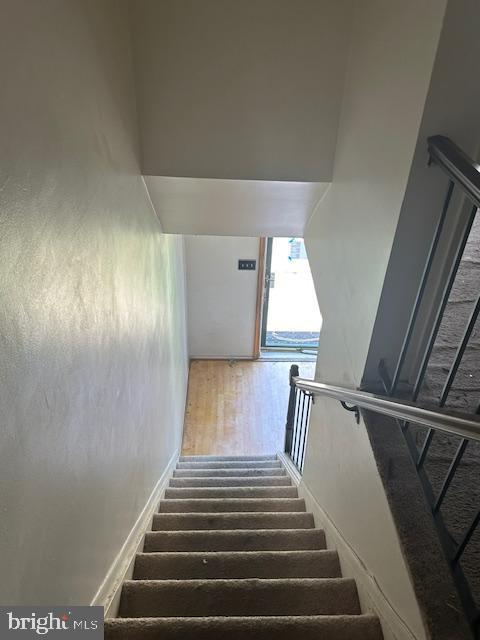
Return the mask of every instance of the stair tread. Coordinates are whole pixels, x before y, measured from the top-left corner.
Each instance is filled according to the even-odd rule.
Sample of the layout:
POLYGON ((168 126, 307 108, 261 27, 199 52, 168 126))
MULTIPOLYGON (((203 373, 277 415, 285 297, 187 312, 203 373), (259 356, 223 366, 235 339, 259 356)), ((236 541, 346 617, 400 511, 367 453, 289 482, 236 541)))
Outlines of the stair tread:
POLYGON ((272 467, 266 468, 262 467, 252 468, 237 467, 227 469, 223 468, 219 469, 175 469, 173 472, 173 477, 236 477, 240 476, 244 477, 267 476, 286 476, 287 473, 284 467, 272 467))
POLYGON ((219 580, 201 579, 167 580, 126 580, 124 584, 125 590, 140 591, 144 589, 166 592, 170 589, 177 589, 185 591, 192 589, 199 593, 204 588, 210 589, 216 593, 223 591, 221 590, 239 591, 251 589, 261 591, 270 588, 277 591, 286 587, 290 588, 299 586, 313 588, 318 587, 323 589, 329 586, 335 586, 344 585, 353 588, 356 580, 346 577, 336 577, 334 578, 275 578, 263 579, 259 578, 237 579, 223 579, 219 580))
POLYGON ((312 558, 312 559, 333 556, 338 557, 336 550, 324 549, 318 549, 316 550, 299 550, 245 551, 226 551, 204 552, 200 551, 182 552, 140 552, 136 554, 136 558, 153 559, 176 558, 216 559, 218 558, 250 561, 256 558, 261 559, 270 560, 276 558, 281 558, 289 560, 298 560, 304 558, 312 558))
POLYGON ((170 487, 240 487, 247 486, 252 487, 275 486, 292 486, 291 479, 287 476, 280 476, 257 476, 251 477, 247 476, 243 477, 234 476, 230 477, 175 477, 170 479, 169 484, 170 487))
POLYGON ((105 624, 105 639, 110 640, 226 640, 265 640, 296 640, 300 637, 305 640, 383 640, 378 618, 370 614, 359 614, 361 615, 278 616, 219 617, 215 616, 203 617, 126 618, 106 619, 105 624))
POLYGON ((340 566, 337 552, 329 550, 305 550, 283 551, 226 551, 204 552, 158 552, 137 554, 134 571, 133 579, 193 579, 262 578, 327 577, 340 577, 340 566))
POLYGON ((177 469, 224 469, 247 468, 245 469, 254 468, 282 468, 282 463, 278 460, 263 460, 255 461, 238 460, 234 461, 210 461, 188 462, 177 462, 177 469))
POLYGON ((199 498, 195 499, 170 499, 161 501, 159 507, 159 512, 184 512, 188 511, 192 512, 222 512, 275 511, 279 512, 284 511, 305 511, 305 503, 303 499, 299 498, 199 498))
POLYGON ((153 520, 153 531, 180 530, 221 530, 242 529, 246 530, 267 529, 284 529, 289 528, 298 529, 302 528, 313 529, 314 525, 313 514, 299 511, 295 512, 222 512, 216 513, 212 512, 160 513, 155 514, 153 520))
POLYGON ((239 456, 221 455, 192 455, 180 456, 179 461, 180 462, 200 461, 198 462, 207 461, 261 461, 263 460, 274 461, 278 460, 277 455, 272 454, 270 455, 243 455, 239 456))
POLYGON ((270 487, 185 487, 167 488, 165 492, 164 499, 168 499, 223 498, 252 498, 261 497, 272 498, 276 497, 283 498, 298 498, 298 489, 292 486, 282 487, 270 487))
POLYGON ((355 581, 349 578, 289 578, 271 579, 249 578, 248 579, 188 580, 129 580, 124 583, 120 608, 120 616, 162 616, 247 615, 278 615, 359 614, 360 610, 355 581))
POLYGON ((146 533, 144 551, 203 551, 266 550, 290 550, 321 549, 326 547, 324 530, 318 529, 249 529, 247 530, 155 531, 146 533))

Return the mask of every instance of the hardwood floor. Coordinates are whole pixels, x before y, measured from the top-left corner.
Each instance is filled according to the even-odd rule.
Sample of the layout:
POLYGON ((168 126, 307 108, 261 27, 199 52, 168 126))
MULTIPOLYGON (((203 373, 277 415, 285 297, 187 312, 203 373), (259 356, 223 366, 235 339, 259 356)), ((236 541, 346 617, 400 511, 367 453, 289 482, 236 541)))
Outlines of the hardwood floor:
MULTIPOLYGON (((191 362, 182 454, 186 455, 205 454, 233 455, 268 454, 275 453, 283 448, 289 389, 289 376, 290 362, 240 361, 214 361, 198 360, 191 362)), ((300 362, 301 377, 313 378, 315 367, 315 362, 300 362)))

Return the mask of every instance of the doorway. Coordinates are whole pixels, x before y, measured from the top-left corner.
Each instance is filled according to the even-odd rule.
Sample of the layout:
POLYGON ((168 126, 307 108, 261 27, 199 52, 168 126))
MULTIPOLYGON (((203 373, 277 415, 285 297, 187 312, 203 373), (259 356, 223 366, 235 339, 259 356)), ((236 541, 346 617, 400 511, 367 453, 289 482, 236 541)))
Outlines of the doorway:
POLYGON ((262 319, 261 348, 280 350, 292 349, 301 350, 317 350, 322 322, 303 238, 268 238, 266 247, 265 280, 262 319))

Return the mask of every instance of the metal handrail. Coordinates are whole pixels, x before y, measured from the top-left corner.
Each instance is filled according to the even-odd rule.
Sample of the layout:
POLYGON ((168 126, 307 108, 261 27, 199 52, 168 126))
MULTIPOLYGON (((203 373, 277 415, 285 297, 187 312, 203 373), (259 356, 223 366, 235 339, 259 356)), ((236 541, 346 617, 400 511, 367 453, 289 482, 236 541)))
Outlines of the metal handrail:
POLYGON ((423 425, 448 434, 459 436, 463 438, 480 441, 480 420, 474 420, 470 417, 465 417, 457 413, 442 410, 436 411, 424 408, 409 402, 354 389, 322 383, 307 379, 296 377, 293 380, 297 388, 310 392, 315 395, 325 396, 385 415, 405 421, 423 425))
POLYGON ((441 135, 435 135, 428 138, 428 149, 430 160, 443 167, 444 171, 449 175, 450 179, 459 185, 477 207, 480 207, 480 166, 449 138, 441 135))

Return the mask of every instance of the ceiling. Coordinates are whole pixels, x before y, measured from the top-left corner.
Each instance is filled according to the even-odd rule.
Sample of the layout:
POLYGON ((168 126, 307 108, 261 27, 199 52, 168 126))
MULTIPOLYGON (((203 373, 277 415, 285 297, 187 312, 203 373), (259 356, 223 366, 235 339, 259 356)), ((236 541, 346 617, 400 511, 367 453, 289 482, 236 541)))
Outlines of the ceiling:
POLYGON ((143 171, 145 175, 247 180, 329 182, 331 178, 348 51, 352 0, 131 0, 131 8, 135 76, 143 171))
POLYGON ((166 233, 205 235, 297 237, 303 236, 305 226, 315 207, 328 188, 329 183, 256 181, 145 176, 145 180, 154 207, 166 233))

